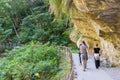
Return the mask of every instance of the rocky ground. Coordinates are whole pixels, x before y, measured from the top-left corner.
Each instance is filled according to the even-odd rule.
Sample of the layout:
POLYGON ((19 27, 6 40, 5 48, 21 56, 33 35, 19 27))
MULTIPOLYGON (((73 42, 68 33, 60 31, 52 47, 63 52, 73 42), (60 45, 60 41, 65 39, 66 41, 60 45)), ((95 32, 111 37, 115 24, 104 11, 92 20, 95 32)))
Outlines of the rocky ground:
POLYGON ((112 65, 103 58, 101 58, 101 69, 102 69, 112 78, 114 79, 112 80, 120 80, 120 67, 109 67, 112 65))
POLYGON ((102 67, 103 70, 115 80, 120 80, 120 67, 116 67, 115 69, 115 67, 111 68, 102 67))

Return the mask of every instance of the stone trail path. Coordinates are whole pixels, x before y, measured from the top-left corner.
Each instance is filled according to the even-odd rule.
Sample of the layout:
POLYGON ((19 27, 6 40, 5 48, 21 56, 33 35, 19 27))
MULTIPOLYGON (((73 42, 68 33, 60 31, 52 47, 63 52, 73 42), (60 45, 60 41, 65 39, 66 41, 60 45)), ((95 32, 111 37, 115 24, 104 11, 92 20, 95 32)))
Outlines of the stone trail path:
POLYGON ((94 60, 93 56, 89 56, 89 58, 87 64, 87 68, 85 72, 82 70, 82 67, 79 61, 79 57, 78 54, 72 54, 73 58, 73 63, 74 67, 73 65, 74 69, 74 72, 75 80, 113 80, 105 71, 100 68, 98 69, 95 68, 94 60))

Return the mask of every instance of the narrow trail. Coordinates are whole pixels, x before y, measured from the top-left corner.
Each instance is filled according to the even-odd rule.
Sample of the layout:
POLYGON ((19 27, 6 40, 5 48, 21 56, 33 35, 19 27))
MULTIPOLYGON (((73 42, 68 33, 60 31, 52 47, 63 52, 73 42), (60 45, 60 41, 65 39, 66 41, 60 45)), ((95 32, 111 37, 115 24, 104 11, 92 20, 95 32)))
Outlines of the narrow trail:
POLYGON ((87 68, 85 72, 82 70, 82 67, 79 61, 79 57, 78 54, 72 54, 73 58, 74 71, 75 79, 76 80, 113 80, 105 71, 100 68, 98 69, 96 69, 94 64, 94 60, 93 56, 89 56, 88 63, 87 64, 87 68))

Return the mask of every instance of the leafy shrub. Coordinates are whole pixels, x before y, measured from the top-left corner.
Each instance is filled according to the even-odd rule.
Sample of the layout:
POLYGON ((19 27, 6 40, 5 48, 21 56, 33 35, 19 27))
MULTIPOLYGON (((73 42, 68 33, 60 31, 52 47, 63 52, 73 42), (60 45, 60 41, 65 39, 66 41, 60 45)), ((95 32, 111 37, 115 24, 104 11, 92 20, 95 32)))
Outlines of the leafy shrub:
POLYGON ((62 52, 59 50, 60 49, 53 46, 48 47, 48 45, 47 44, 43 45, 39 43, 33 44, 35 43, 30 43, 32 44, 26 45, 16 50, 13 50, 8 53, 5 54, 8 56, 1 59, 0 60, 0 80, 10 80, 8 79, 15 80, 49 80, 55 76, 61 69, 59 66, 60 64, 60 59, 62 55, 62 52))

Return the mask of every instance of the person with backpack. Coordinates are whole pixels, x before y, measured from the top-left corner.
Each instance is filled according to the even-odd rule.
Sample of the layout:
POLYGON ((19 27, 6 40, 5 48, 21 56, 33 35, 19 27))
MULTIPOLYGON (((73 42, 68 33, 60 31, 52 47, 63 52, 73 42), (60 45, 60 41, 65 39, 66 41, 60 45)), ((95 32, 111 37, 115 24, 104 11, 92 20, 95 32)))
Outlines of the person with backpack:
POLYGON ((95 45, 97 46, 93 48, 93 52, 94 56, 95 64, 96 69, 98 69, 100 65, 100 47, 99 49, 98 44, 95 45))

